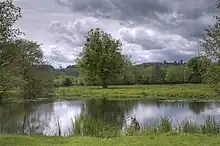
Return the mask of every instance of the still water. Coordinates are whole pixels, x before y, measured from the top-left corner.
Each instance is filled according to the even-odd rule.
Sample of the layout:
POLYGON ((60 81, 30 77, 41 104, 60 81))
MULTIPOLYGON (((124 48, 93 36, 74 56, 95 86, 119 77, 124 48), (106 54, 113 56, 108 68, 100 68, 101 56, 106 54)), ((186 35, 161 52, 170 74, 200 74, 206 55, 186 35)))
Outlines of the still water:
POLYGON ((218 122, 220 119, 220 103, 210 102, 211 103, 203 102, 164 102, 144 100, 137 100, 119 101, 99 99, 100 100, 80 100, 64 101, 24 103, 20 104, 18 103, 4 103, 0 105, 0 133, 20 133, 33 134, 54 135, 58 135, 58 127, 60 127, 61 135, 65 135, 70 132, 76 119, 77 119, 81 116, 89 116, 97 120, 101 120, 106 122, 112 125, 120 125, 121 128, 125 127, 125 125, 129 125, 131 117, 136 117, 142 129, 151 119, 158 118, 162 116, 168 116, 172 121, 172 125, 174 125, 186 119, 186 118, 199 124, 204 123, 204 116, 215 116, 218 122))

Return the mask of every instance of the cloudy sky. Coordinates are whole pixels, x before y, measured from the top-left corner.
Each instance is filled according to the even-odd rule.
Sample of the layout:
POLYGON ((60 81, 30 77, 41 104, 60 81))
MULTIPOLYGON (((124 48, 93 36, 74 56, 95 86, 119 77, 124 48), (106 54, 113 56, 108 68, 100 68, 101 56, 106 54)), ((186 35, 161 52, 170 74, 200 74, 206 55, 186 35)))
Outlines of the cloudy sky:
POLYGON ((132 60, 137 63, 168 60, 168 61, 179 60, 187 60, 192 56, 196 55, 198 51, 197 46, 197 41, 201 36, 206 26, 215 22, 212 16, 215 12, 215 6, 216 0, 16 0, 16 5, 22 8, 23 18, 18 21, 16 25, 18 27, 26 33, 26 38, 35 40, 42 44, 42 48, 46 57, 53 66, 65 66, 73 63, 80 51, 84 41, 84 37, 89 29, 98 27, 111 34, 122 41, 123 45, 123 54, 130 55, 132 56, 132 60))

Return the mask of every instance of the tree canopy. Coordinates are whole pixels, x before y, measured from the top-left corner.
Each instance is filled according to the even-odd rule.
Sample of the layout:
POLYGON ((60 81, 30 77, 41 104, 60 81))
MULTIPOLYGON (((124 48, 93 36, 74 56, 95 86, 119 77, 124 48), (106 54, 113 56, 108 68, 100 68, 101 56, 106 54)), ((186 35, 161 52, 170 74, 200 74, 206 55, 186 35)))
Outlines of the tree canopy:
POLYGON ((99 86, 100 84, 103 88, 107 88, 107 86, 112 80, 116 80, 118 76, 122 73, 125 61, 125 57, 121 54, 121 44, 119 40, 114 39, 111 35, 104 32, 97 28, 98 29, 91 29, 86 37, 86 41, 83 47, 83 50, 81 54, 79 59, 77 61, 77 65, 81 74, 85 79, 89 81, 96 82, 99 86))
POLYGON ((17 37, 23 33, 18 29, 14 27, 14 23, 21 18, 21 9, 15 6, 15 2, 12 0, 4 0, 0 2, 0 100, 1 100, 5 92, 10 89, 17 88, 21 89, 22 93, 28 93, 27 97, 31 98, 37 94, 39 95, 42 91, 47 91, 52 92, 50 84, 53 85, 53 79, 49 76, 44 74, 46 73, 41 71, 38 66, 44 64, 43 57, 43 53, 40 46, 37 42, 29 40, 20 39, 17 37))
MULTIPOLYGON (((206 76, 207 74, 207 79, 208 83, 212 85, 213 89, 218 93, 220 93, 220 17, 217 15, 213 17, 215 17, 216 23, 212 26, 208 26, 208 27, 205 31, 204 35, 203 36, 203 40, 199 42, 201 49, 204 53, 203 55, 211 60, 214 63, 212 63, 207 66, 206 65, 207 71, 206 76)), ((217 10, 220 8, 220 2, 219 0, 216 6, 217 10)), ((219 13, 218 11, 217 14, 219 13)))

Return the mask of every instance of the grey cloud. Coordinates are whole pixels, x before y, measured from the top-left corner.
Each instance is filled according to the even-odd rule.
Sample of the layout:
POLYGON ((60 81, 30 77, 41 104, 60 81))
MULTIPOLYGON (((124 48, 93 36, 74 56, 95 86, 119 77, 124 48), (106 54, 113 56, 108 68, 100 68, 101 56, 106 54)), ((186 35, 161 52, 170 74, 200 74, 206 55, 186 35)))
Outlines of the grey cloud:
POLYGON ((64 25, 62 25, 58 22, 52 22, 49 28, 49 32, 57 37, 58 38, 55 38, 58 43, 65 43, 70 45, 76 47, 82 46, 85 38, 84 36, 86 36, 88 31, 92 28, 98 27, 102 27, 98 20, 94 18, 88 18, 84 19, 77 19, 74 21, 64 25))
POLYGON ((72 11, 75 11, 84 12, 93 16, 105 17, 109 18, 110 17, 118 18, 123 20, 127 20, 135 18, 136 19, 141 18, 144 16, 154 16, 154 11, 165 12, 169 12, 169 5, 164 2, 160 0, 147 0, 149 1, 143 0, 64 0, 66 1, 61 0, 57 0, 57 3, 67 7, 71 8, 72 11), (117 11, 117 17, 115 14, 117 11))
POLYGON ((129 19, 127 20, 135 19, 141 17, 147 17, 151 16, 155 17, 155 12, 164 13, 170 13, 175 12, 179 14, 183 14, 184 17, 191 19, 196 19, 202 15, 202 12, 210 13, 214 13, 215 11, 214 6, 215 8, 216 0, 56 0, 58 4, 68 7, 73 11, 86 12, 84 13, 92 14, 98 16, 106 16, 110 15, 116 11, 120 12, 121 16, 120 19, 129 19))
POLYGON ((52 60, 58 62, 69 63, 73 63, 73 60, 69 59, 68 58, 67 56, 62 53, 62 52, 57 50, 53 50, 51 54, 46 57, 50 60, 52 60))
POLYGON ((173 11, 175 11, 179 13, 179 14, 183 14, 183 16, 189 19, 198 19, 204 12, 207 13, 212 13, 216 12, 215 6, 217 1, 215 0, 172 0, 173 5, 172 7, 173 11))
POLYGON ((165 60, 171 61, 176 60, 182 60, 186 61, 188 60, 193 56, 197 55, 197 52, 196 51, 188 52, 186 51, 185 53, 178 51, 178 49, 174 50, 167 50, 159 52, 164 55, 163 56, 161 59, 162 62, 162 59, 165 60))
POLYGON ((163 21, 165 25, 159 27, 163 30, 165 30, 165 32, 170 33, 178 34, 186 38, 189 38, 190 36, 190 39, 195 38, 200 38, 202 33, 204 32, 205 28, 209 25, 214 24, 215 21, 212 15, 213 14, 204 14, 199 17, 200 18, 194 19, 190 19, 182 18, 182 17, 176 21, 174 21, 172 22, 174 23, 169 25, 169 22, 164 22, 167 20, 162 20, 167 18, 165 17, 161 17, 160 20, 161 24, 163 21))
POLYGON ((176 33, 185 37, 200 37, 202 32, 207 25, 202 22, 200 18, 205 14, 212 15, 216 12, 215 5, 217 0, 66 0, 62 2, 62 0, 57 0, 58 3, 66 6, 70 8, 74 12, 78 12, 85 13, 97 17, 101 17, 115 19, 122 21, 131 21, 135 24, 149 25, 153 26, 158 27, 163 30, 166 30, 171 32, 176 33), (178 17, 172 17, 167 20, 167 18, 174 14, 178 15, 178 17))
POLYGON ((122 31, 121 30, 120 35, 123 40, 128 42, 129 43, 133 44, 137 44, 141 45, 142 49, 147 50, 157 49, 161 49, 164 48, 164 44, 159 41, 161 40, 157 39, 156 39, 152 37, 144 31, 144 29, 140 30, 142 29, 137 29, 137 31, 133 35, 129 33, 131 32, 122 31))
MULTIPOLYGON (((140 47, 142 50, 130 52, 124 46, 125 53, 132 55, 133 60, 138 62, 142 61, 159 60, 161 61, 166 60, 187 60, 198 53, 195 45, 189 43, 193 43, 200 38, 202 33, 207 25, 214 22, 211 18, 216 11, 215 6, 216 0, 56 0, 58 4, 71 9, 75 13, 79 13, 85 15, 85 21, 77 20, 70 24, 66 25, 62 25, 59 23, 55 23, 51 26, 50 30, 59 36, 57 40, 64 43, 69 44, 74 47, 82 46, 84 37, 89 29, 97 27, 106 30, 110 25, 114 25, 110 21, 118 20, 122 27, 126 27, 126 31, 119 28, 119 36, 125 44, 132 44, 140 47), (145 31, 146 29, 154 31, 158 33, 151 35, 145 31), (105 24, 103 20, 108 18, 110 24, 105 24), (132 28, 143 28, 141 29, 137 29, 134 34, 132 28), (150 55, 147 53, 151 53, 151 58, 150 55), (88 19, 94 17, 94 19, 88 19)), ((114 31, 116 31, 116 27, 114 31)))

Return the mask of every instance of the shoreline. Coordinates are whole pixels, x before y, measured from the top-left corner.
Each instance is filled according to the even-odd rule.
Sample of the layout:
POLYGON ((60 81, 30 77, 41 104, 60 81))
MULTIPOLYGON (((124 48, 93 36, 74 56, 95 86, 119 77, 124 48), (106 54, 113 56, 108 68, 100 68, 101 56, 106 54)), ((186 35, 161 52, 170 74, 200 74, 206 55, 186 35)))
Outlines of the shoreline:
POLYGON ((60 87, 55 89, 55 93, 51 94, 49 98, 45 98, 31 99, 26 100, 18 98, 20 92, 9 92, 9 98, 3 99, 2 103, 3 102, 13 102, 17 103, 28 102, 35 102, 53 100, 57 101, 60 100, 79 100, 96 99, 119 100, 156 100, 160 102, 220 102, 220 96, 215 96, 209 86, 205 84, 180 84, 175 85, 135 85, 113 86, 108 87, 110 88, 105 89, 95 86, 80 86, 64 87, 60 87))

